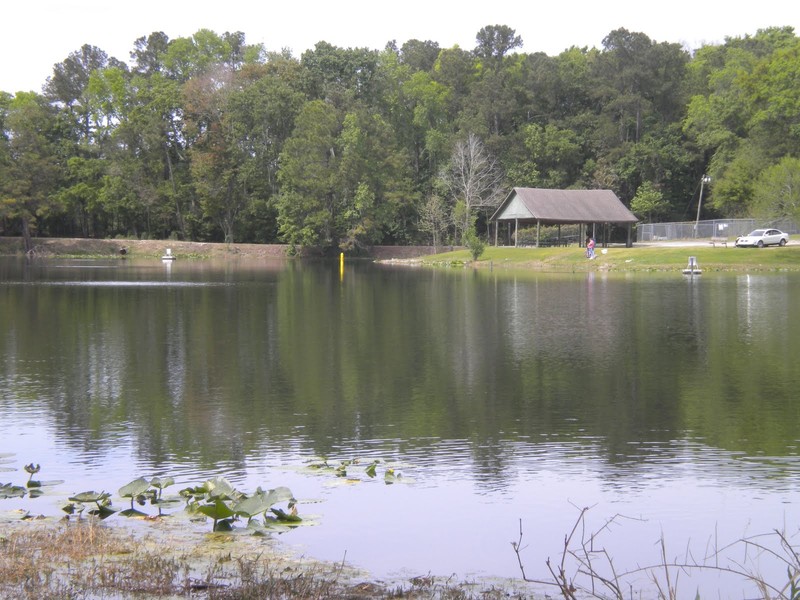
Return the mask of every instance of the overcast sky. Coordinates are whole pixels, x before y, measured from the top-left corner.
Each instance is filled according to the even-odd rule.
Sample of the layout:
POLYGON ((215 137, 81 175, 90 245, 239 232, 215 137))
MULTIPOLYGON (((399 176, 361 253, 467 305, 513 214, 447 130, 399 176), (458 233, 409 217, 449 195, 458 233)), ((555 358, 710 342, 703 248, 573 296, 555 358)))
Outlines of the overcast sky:
POLYGON ((144 0, 124 4, 106 0, 8 0, 0 11, 4 24, 0 39, 0 90, 15 93, 19 91, 40 91, 53 67, 84 44, 90 44, 127 63, 136 38, 161 30, 171 39, 189 36, 203 27, 219 33, 243 31, 248 43, 262 43, 269 52, 290 48, 296 57, 322 39, 336 46, 382 49, 388 40, 396 40, 399 45, 410 39, 433 40, 443 47, 457 46, 473 50, 477 31, 485 25, 508 25, 523 38, 525 52, 542 51, 552 56, 571 46, 601 47, 602 39, 611 31, 621 27, 646 34, 655 41, 680 43, 693 50, 705 43, 722 43, 724 38, 755 34, 758 29, 773 26, 792 26, 800 35, 800 4, 793 0, 764 0, 731 4, 720 0, 643 3, 638 0, 584 0, 536 2, 521 0, 456 1, 452 0, 406 0, 386 3, 374 0, 214 0, 144 0))

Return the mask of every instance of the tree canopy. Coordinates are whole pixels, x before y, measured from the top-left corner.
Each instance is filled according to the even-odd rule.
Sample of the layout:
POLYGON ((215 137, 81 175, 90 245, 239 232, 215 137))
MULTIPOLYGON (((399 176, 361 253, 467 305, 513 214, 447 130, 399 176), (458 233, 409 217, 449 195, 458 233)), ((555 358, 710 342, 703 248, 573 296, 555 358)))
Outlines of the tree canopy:
POLYGON ((791 27, 774 27, 690 52, 679 44, 652 40, 644 33, 619 29, 609 32, 600 48, 568 48, 556 56, 522 52, 523 39, 508 25, 487 25, 476 33, 474 49, 442 48, 433 40, 391 41, 383 49, 343 48, 321 41, 298 57, 248 44, 243 33, 200 30, 190 37, 171 39, 161 31, 137 38, 126 63, 87 43, 56 64, 40 93, 0 93, 0 235, 170 238, 204 241, 283 243, 326 250, 359 252, 373 244, 453 243, 472 233, 485 234, 485 215, 510 187, 609 188, 644 218, 685 219, 693 214, 697 184, 705 174, 712 176, 702 217, 755 216, 765 219, 796 218, 800 135, 800 40, 791 27))

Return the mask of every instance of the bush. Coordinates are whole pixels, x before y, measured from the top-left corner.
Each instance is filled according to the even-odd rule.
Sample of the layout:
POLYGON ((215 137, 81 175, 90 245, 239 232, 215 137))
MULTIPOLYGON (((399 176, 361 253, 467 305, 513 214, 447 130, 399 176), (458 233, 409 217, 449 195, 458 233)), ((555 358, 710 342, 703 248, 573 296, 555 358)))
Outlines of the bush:
POLYGON ((487 244, 473 231, 468 231, 465 235, 465 245, 470 252, 473 261, 477 261, 484 252, 487 244))

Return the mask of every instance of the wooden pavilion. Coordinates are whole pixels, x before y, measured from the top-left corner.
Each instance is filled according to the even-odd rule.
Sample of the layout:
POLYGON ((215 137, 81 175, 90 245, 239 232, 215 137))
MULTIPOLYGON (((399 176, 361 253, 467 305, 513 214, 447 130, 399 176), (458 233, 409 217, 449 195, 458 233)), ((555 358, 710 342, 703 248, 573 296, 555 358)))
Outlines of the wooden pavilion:
POLYGON ((581 231, 579 241, 583 239, 585 230, 597 240, 596 229, 598 225, 602 226, 606 234, 603 244, 607 243, 608 226, 612 224, 627 226, 626 247, 632 247, 632 225, 639 221, 611 190, 566 190, 518 187, 513 189, 490 217, 490 222, 495 224, 494 244, 497 245, 501 229, 505 226, 505 235, 508 245, 513 238, 514 246, 518 245, 519 224, 536 224, 536 247, 540 245, 540 229, 542 224, 559 226, 559 240, 560 238, 560 226, 566 224, 579 224, 581 231))

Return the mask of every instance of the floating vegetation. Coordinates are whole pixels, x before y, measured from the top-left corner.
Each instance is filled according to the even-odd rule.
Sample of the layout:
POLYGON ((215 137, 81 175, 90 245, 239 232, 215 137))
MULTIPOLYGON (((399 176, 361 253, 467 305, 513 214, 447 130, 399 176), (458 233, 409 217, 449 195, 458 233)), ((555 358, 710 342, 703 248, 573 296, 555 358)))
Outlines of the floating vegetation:
POLYGON ((408 482, 397 469, 399 465, 391 465, 380 459, 372 459, 367 462, 358 458, 341 460, 337 463, 326 458, 318 458, 307 464, 304 470, 312 472, 334 475, 344 483, 351 484, 356 484, 365 480, 359 477, 363 473, 368 480, 378 478, 379 473, 378 469, 382 466, 384 470, 384 482, 388 485, 404 481, 408 482))
POLYGON ((198 486, 182 489, 180 495, 187 500, 187 511, 195 514, 199 513, 213 520, 212 531, 232 531, 236 520, 241 517, 247 519, 247 526, 252 529, 261 527, 268 528, 273 521, 297 523, 303 521, 297 514, 296 506, 297 502, 289 488, 280 487, 266 491, 259 487, 252 495, 238 491, 224 477, 215 477, 198 486), (286 501, 288 513, 273 506, 286 501), (267 511, 274 513, 274 517, 268 516, 267 511), (261 521, 256 520, 261 516, 261 521))
POLYGON ((39 464, 34 465, 33 463, 28 464, 24 468, 27 473, 29 473, 29 477, 28 481, 26 485, 28 488, 41 487, 41 482, 32 479, 34 474, 38 473, 41 468, 39 464))
MULTIPOLYGON (((264 535, 273 532, 283 532, 301 525, 314 524, 314 520, 298 515, 298 502, 289 488, 282 486, 270 489, 258 488, 251 493, 238 490, 225 477, 215 477, 168 495, 164 491, 176 483, 172 476, 157 476, 150 478, 138 477, 117 490, 118 499, 129 502, 129 506, 122 509, 114 506, 111 492, 90 490, 71 495, 61 507, 62 512, 79 519, 86 515, 103 520, 113 515, 129 518, 154 519, 182 514, 195 521, 211 521, 212 532, 234 532, 264 535), (176 510, 163 512, 172 507, 176 510)), ((358 458, 334 461, 322 458, 314 460, 302 467, 303 471, 332 475, 338 484, 352 484, 381 479, 387 485, 407 481, 397 469, 398 465, 391 465, 380 459, 363 460, 358 458)), ((64 481, 40 481, 32 478, 42 470, 40 465, 31 462, 23 467, 29 478, 24 486, 12 483, 0 483, 0 499, 29 497, 36 498, 44 493, 42 488, 62 483, 64 481)), ((0 455, 0 460, 6 461, 11 455, 0 455)))
MULTIPOLYGON (((54 486, 64 482, 62 481, 41 481, 33 479, 33 475, 39 472, 42 467, 38 464, 30 463, 23 468, 30 475, 24 487, 10 483, 0 483, 0 499, 13 498, 20 498, 26 496, 33 498, 39 497, 44 494, 43 486, 54 486)), ((7 462, 6 458, 14 455, 9 454, 0 454, 0 461, 7 462)), ((12 471, 15 469, 2 469, 5 471, 12 471)))
POLYGON ((104 492, 86 491, 67 498, 70 502, 61 509, 68 514, 76 514, 81 515, 86 508, 86 504, 94 504, 96 507, 88 509, 87 514, 103 519, 107 518, 117 511, 111 507, 110 493, 104 492))
POLYGON ((0 499, 13 498, 19 498, 24 496, 27 492, 27 488, 20 486, 13 485, 12 483, 2 483, 0 486, 0 499))

